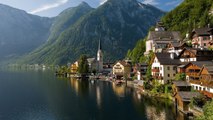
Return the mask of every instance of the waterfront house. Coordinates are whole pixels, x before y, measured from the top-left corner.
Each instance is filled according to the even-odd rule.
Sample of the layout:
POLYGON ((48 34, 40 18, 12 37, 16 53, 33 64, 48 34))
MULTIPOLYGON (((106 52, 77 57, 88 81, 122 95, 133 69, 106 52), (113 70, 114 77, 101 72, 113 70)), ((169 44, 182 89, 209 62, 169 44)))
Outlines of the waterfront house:
POLYGON ((132 68, 131 69, 131 64, 126 61, 118 61, 113 67, 113 76, 114 74, 117 79, 121 79, 122 77, 126 77, 130 75, 132 68))
POLYGON ((175 53, 155 53, 155 55, 152 61, 152 66, 151 64, 152 72, 152 77, 157 80, 162 84, 165 84, 169 82, 169 81, 174 79, 176 74, 177 74, 177 65, 178 67, 181 63, 179 59, 174 59, 176 58, 175 53))
POLYGON ((192 81, 190 82, 192 87, 196 90, 200 91, 202 93, 206 96, 210 98, 213 98, 213 64, 209 65, 203 65, 203 66, 200 72, 200 79, 197 81, 196 82, 192 81))
POLYGON ((180 32, 176 31, 166 31, 164 27, 161 22, 160 24, 158 23, 155 29, 155 31, 150 31, 147 38, 146 45, 146 52, 143 54, 148 55, 151 50, 154 52, 160 52, 167 47, 167 44, 173 42, 177 42, 181 40, 181 36, 180 32))
POLYGON ((76 63, 71 64, 70 69, 71 74, 76 74, 77 73, 78 65, 78 61, 74 62, 76 63))
POLYGON ((197 28, 193 30, 191 35, 192 39, 192 43, 193 47, 197 48, 201 47, 199 48, 209 48, 213 42, 213 28, 207 27, 203 28, 197 28))
POLYGON ((175 102, 176 106, 178 109, 179 110, 185 113, 189 112, 189 106, 192 98, 196 97, 200 95, 198 92, 193 92, 183 91, 179 91, 175 96, 175 102))
POLYGON ((172 89, 173 91, 173 95, 174 95, 181 91, 191 91, 191 85, 187 82, 186 81, 182 81, 178 80, 179 81, 173 81, 172 89))

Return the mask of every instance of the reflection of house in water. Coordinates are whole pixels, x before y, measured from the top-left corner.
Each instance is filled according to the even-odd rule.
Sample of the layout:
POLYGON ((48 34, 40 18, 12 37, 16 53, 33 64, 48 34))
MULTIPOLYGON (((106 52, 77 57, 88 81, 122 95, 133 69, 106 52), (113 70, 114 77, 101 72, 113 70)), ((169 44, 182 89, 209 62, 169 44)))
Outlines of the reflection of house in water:
POLYGON ((96 99, 98 107, 101 108, 102 99, 101 98, 101 94, 100 87, 98 85, 96 88, 96 99))
POLYGON ((117 86, 113 81, 112 86, 112 88, 115 94, 119 97, 125 97, 125 86, 121 85, 122 86, 117 86))

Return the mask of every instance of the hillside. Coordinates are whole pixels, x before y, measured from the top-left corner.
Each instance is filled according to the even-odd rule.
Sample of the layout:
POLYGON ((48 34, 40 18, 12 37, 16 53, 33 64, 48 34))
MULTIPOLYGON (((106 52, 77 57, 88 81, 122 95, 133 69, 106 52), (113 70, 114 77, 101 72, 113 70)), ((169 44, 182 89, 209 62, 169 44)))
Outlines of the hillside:
MULTIPOLYGON (((181 31, 183 38, 188 31, 190 33, 194 28, 203 27, 207 27, 207 26, 209 23, 212 27, 213 25, 213 0, 185 0, 183 3, 178 6, 173 10, 172 11, 167 13, 166 15, 162 17, 162 20, 167 30, 180 31, 180 33, 181 31)), ((134 49, 133 50, 129 50, 127 54, 127 57, 131 59, 135 62, 138 62, 143 61, 143 52, 145 52, 145 45, 143 40, 140 40, 136 45, 134 49)))
POLYGON ((23 55, 31 51, 39 46, 45 42, 49 34, 49 29, 52 23, 53 19, 31 15, 22 10, 17 9, 4 5, 0 4, 0 57, 0 61, 7 61, 7 60, 18 56, 23 55))
POLYGON ((150 27, 155 24, 164 13, 160 10, 154 7, 149 5, 145 5, 134 0, 109 0, 101 6, 89 12, 85 15, 81 16, 76 22, 60 33, 59 37, 55 40, 48 42, 41 48, 22 58, 22 63, 29 63, 60 64, 65 64, 68 62, 72 62, 78 59, 81 54, 86 54, 89 56, 95 56, 98 48, 98 40, 101 39, 103 45, 104 57, 104 61, 114 61, 120 59, 124 57, 127 50, 133 48, 138 39, 145 37, 150 27))

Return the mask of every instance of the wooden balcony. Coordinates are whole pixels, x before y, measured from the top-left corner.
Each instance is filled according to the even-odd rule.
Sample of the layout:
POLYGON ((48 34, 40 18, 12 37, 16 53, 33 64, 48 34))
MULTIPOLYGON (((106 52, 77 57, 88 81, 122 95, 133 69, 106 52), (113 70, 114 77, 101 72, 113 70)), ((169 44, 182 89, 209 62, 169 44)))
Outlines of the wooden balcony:
POLYGON ((189 82, 193 84, 196 84, 201 85, 201 81, 199 80, 190 80, 189 82))
POLYGON ((186 74, 190 77, 200 77, 199 73, 193 72, 186 72, 186 74))
POLYGON ((160 72, 160 70, 158 69, 152 69, 152 72, 160 72))

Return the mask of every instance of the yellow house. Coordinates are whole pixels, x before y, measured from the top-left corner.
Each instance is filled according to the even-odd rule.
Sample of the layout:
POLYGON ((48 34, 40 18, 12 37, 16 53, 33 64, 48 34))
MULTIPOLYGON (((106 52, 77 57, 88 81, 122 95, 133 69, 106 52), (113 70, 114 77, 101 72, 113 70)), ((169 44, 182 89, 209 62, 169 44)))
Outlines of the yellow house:
POLYGON ((114 75, 118 78, 126 76, 130 74, 131 70, 131 66, 128 62, 122 61, 118 61, 113 67, 113 75, 114 75))
POLYGON ((78 65, 78 61, 74 62, 76 63, 71 64, 70 71, 71 73, 76 74, 77 73, 78 65))

